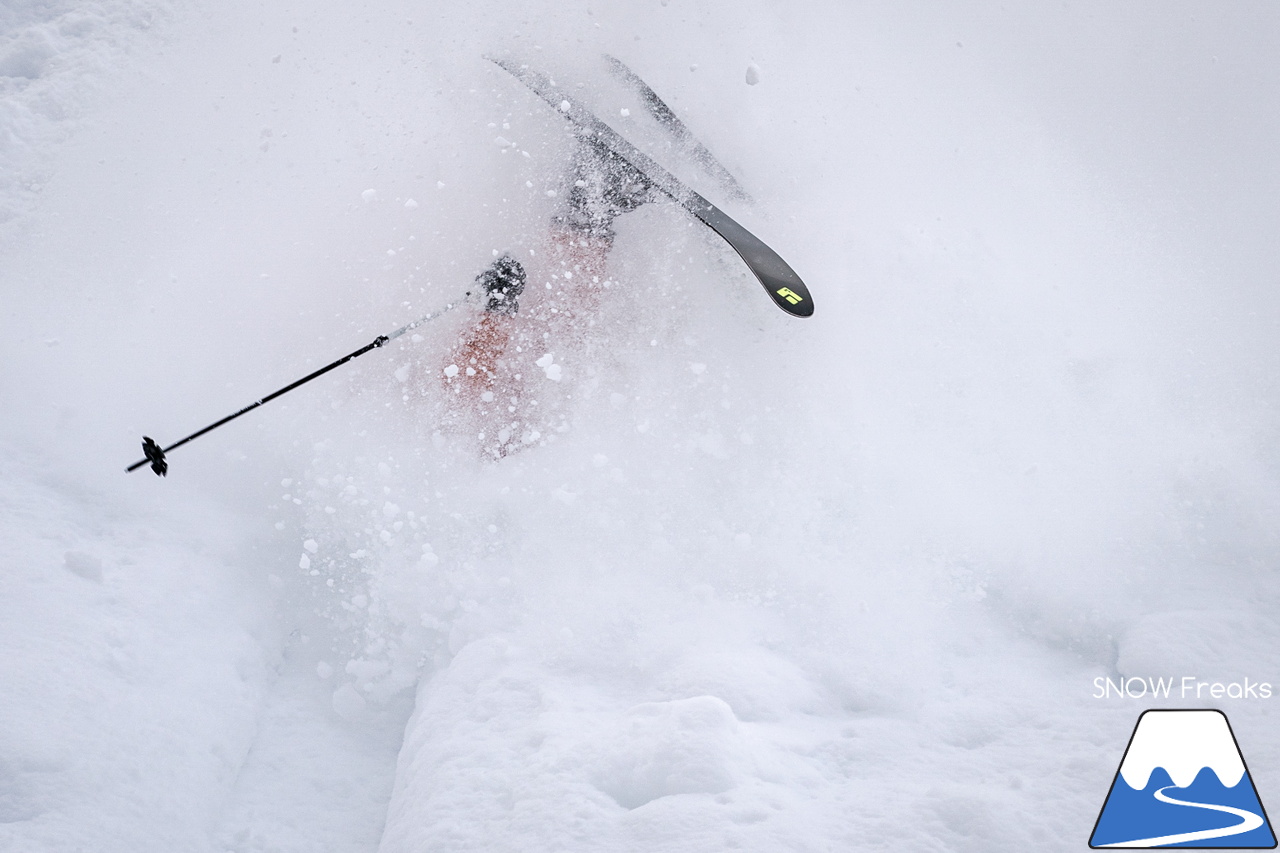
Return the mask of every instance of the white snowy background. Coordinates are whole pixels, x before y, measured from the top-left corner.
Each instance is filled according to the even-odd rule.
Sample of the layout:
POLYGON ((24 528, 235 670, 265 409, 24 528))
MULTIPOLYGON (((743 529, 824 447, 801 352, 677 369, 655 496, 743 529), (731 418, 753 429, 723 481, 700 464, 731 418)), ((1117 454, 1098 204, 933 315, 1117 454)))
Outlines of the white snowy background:
MULTIPOLYGON (((245 0, 3 0, 0 20, 0 849, 16 851, 1007 851, 1083 849, 1143 700, 1093 699, 1093 678, 1149 675, 1280 682, 1280 421, 1280 206, 1280 20, 1272 3, 891 4, 724 2, 249 2, 245 0), (728 209, 790 260, 815 292, 816 317, 794 321, 775 309, 722 242, 665 205, 620 220, 611 291, 587 343, 553 352, 560 381, 538 375, 530 391, 559 402, 543 443, 496 463, 480 461, 459 436, 436 431, 443 404, 411 385, 439 367, 461 321, 440 321, 173 453, 169 478, 124 473, 145 433, 166 444, 455 297, 499 249, 525 253, 542 238, 564 167, 561 120, 483 56, 502 53, 590 80, 608 51, 643 74, 757 198, 728 209)), ((1279 698, 1212 702, 1228 712, 1264 803, 1280 809, 1279 698)))

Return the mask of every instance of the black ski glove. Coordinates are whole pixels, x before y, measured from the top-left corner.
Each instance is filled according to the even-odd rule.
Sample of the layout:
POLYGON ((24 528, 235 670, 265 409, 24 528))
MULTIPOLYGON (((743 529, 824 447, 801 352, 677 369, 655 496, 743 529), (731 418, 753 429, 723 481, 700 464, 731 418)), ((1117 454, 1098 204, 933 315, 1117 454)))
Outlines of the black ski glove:
POLYGON ((476 281, 484 287, 488 296, 484 310, 507 315, 515 315, 518 310, 518 298, 525 286, 526 274, 520 262, 505 254, 494 261, 492 265, 478 276, 476 281))

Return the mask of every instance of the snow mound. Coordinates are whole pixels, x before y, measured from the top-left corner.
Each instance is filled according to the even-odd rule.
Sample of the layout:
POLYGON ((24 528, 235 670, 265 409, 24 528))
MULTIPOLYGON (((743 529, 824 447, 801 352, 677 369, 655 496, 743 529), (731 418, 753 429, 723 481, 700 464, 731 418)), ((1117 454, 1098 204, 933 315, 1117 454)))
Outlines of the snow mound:
POLYGON ((739 767, 746 759, 746 748, 737 720, 727 703, 713 695, 680 700, 643 704, 630 710, 612 733, 604 752, 603 766, 596 776, 596 785, 624 807, 635 809, 662 797, 684 794, 719 794, 735 786, 739 777, 739 767))

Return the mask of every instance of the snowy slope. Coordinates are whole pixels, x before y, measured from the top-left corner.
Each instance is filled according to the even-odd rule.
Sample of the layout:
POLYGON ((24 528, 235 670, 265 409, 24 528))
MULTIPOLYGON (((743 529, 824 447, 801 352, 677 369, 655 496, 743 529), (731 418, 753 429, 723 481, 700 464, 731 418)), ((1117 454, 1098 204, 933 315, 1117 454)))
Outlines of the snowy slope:
MULTIPOLYGON (((1142 701, 1092 699, 1095 676, 1178 676, 1279 682, 1277 380, 1275 264, 1276 25, 1264 6, 1092 5, 1061 10, 814 3, 782 13, 766 3, 312 4, 11 2, 0 14, 0 400, 0 533, 0 850, 1063 850, 1083 848, 1142 701), (169 478, 124 473, 144 432, 166 443, 456 297, 496 251, 537 252, 565 169, 563 125, 484 54, 517 55, 571 80, 592 80, 609 51, 647 77, 754 194, 754 208, 715 199, 784 255, 815 291, 816 317, 796 322, 772 307, 728 250, 669 206, 649 206, 619 222, 611 291, 590 330, 548 347, 561 371, 529 380, 545 411, 541 443, 498 462, 480 461, 433 379, 467 316, 448 317, 172 454, 169 478)), ((1280 786, 1280 745, 1268 700, 1223 700, 1263 801, 1280 786)))

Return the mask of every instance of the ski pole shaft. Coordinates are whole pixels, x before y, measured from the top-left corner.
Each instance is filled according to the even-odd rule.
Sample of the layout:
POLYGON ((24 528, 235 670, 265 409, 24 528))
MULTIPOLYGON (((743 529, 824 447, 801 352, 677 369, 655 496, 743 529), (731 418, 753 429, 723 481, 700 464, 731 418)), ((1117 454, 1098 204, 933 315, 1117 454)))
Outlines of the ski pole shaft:
MULTIPOLYGON (((162 449, 161 453, 165 454, 201 436, 294 389, 367 352, 371 349, 381 347, 390 339, 386 336, 380 336, 371 343, 290 384, 199 430, 162 449)), ((154 460, 149 457, 136 462, 127 468, 128 473, 154 460)))
MULTIPOLYGON (((385 335, 380 335, 368 344, 288 385, 265 396, 237 411, 189 435, 162 449, 151 437, 144 436, 142 444, 145 457, 126 468, 126 472, 131 472, 149 463, 157 476, 165 476, 167 472, 166 454, 183 445, 344 364, 374 349, 379 348, 415 328, 452 310, 463 302, 449 303, 444 309, 428 314, 385 335)), ((471 295, 468 291, 463 298, 471 295)))

